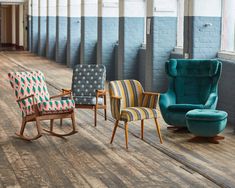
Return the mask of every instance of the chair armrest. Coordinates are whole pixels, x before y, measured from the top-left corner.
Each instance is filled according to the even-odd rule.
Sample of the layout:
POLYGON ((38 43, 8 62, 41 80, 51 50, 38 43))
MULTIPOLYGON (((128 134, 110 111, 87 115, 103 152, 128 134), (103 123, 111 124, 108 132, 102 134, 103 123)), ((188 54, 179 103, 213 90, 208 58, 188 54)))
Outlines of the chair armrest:
POLYGON ((31 95, 18 99, 17 102, 21 102, 21 101, 29 98, 33 98, 33 104, 34 102, 34 94, 31 95))
POLYGON ((102 96, 106 95, 106 90, 96 90, 96 95, 98 96, 102 96))
POLYGON ((64 89, 63 87, 62 92, 63 93, 72 92, 72 90, 70 89, 64 89))
MULTIPOLYGON (((65 96, 70 95, 71 100, 72 98, 72 92, 71 91, 67 91, 58 95, 52 96, 49 98, 52 99, 57 98, 65 96)), ((63 91, 63 90, 62 89, 62 91, 63 91)))
POLYGON ((215 93, 211 93, 208 98, 204 106, 204 108, 209 109, 215 109, 217 104, 218 99, 218 95, 215 93))
POLYGON ((120 119, 121 111, 121 101, 122 97, 116 96, 110 96, 110 101, 111 111, 113 118, 116 118, 114 119, 118 120, 120 119))
POLYGON ((142 107, 153 108, 153 109, 157 108, 157 105, 159 101, 160 95, 160 93, 147 92, 143 92, 144 97, 143 95, 142 105, 141 105, 142 107))

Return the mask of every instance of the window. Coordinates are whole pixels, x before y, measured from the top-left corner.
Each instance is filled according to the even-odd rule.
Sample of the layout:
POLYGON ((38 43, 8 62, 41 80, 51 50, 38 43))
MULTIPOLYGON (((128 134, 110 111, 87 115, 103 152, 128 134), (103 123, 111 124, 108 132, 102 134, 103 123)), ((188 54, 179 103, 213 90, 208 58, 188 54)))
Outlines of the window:
POLYGON ((225 51, 234 52, 235 52, 235 1, 233 0, 223 0, 222 3, 222 33, 221 50, 225 51))
POLYGON ((184 32, 184 0, 177 0, 177 47, 179 48, 183 48, 183 44, 184 32))

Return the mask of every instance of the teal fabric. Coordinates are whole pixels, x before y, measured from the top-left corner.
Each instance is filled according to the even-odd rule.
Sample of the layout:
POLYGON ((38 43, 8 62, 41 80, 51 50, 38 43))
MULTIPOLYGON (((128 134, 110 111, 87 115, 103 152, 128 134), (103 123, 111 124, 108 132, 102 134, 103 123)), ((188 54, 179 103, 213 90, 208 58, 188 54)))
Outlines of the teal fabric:
POLYGON ((190 120, 194 120, 211 121, 217 121, 226 119, 228 115, 225 111, 214 110, 210 109, 204 109, 202 110, 198 109, 194 109, 196 110, 192 110, 188 112, 187 111, 186 117, 189 121, 190 118, 190 120))
POLYGON ((186 116, 186 120, 187 126, 189 131, 195 135, 198 136, 210 137, 215 136, 220 133, 225 129, 227 122, 227 113, 223 111, 214 110, 206 109, 201 110, 197 109, 196 110, 192 110, 187 113, 186 116))
POLYGON ((220 77, 221 73, 222 65, 218 60, 211 60, 177 59, 172 59, 166 63, 165 68, 168 75, 169 81, 168 91, 160 96, 159 106, 163 117, 166 123, 174 126, 181 127, 186 127, 185 114, 189 111, 195 109, 215 109, 217 104, 218 98, 218 81, 220 77))

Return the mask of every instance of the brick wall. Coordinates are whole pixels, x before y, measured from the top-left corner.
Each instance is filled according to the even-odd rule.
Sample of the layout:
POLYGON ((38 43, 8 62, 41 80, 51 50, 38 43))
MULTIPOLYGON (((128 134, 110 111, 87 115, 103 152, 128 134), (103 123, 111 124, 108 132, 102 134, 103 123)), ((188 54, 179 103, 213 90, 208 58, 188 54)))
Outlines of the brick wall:
POLYGON ((68 28, 67 49, 67 66, 72 68, 75 65, 80 63, 80 46, 81 34, 80 36, 81 31, 80 22, 81 24, 81 19, 78 17, 68 17, 68 28))
POLYGON ((60 63, 61 64, 66 64, 67 60, 66 52, 67 44, 67 17, 59 16, 57 16, 56 19, 56 62, 60 63))
POLYGON ((38 29, 39 27, 38 38, 38 55, 42 56, 46 56, 46 43, 47 27, 47 17, 43 16, 39 16, 38 29))
POLYGON ((46 50, 46 57, 52 60, 55 60, 55 56, 56 36, 56 17, 54 16, 48 16, 47 19, 47 33, 46 50))

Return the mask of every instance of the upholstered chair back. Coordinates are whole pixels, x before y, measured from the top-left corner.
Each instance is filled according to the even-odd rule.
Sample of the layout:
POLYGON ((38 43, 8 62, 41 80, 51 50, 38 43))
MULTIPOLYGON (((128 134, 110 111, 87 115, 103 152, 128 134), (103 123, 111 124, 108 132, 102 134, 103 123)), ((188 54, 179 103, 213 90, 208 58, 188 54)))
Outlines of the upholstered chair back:
POLYGON ((106 70, 104 65, 85 64, 75 65, 73 72, 72 84, 72 88, 73 96, 96 96, 96 90, 103 90, 105 86, 106 74, 106 70))
POLYGON ((179 60, 173 59, 166 63, 166 71, 170 78, 170 87, 174 92, 176 96, 176 104, 205 104, 210 94, 213 92, 217 93, 218 80, 220 76, 221 72, 221 63, 216 60, 193 60, 181 59, 179 60))
MULTIPOLYGON (((41 71, 34 71, 30 72, 13 72, 8 74, 9 79, 11 85, 14 90, 15 94, 17 100, 31 95, 34 95, 35 103, 36 104, 40 102, 49 101, 50 97, 45 81, 45 77, 41 71)), ((27 111, 31 111, 32 105, 33 103, 32 98, 28 98, 18 103, 23 113, 27 113, 27 111)))
MULTIPOLYGON (((111 81, 109 87, 110 92, 109 92, 111 96, 117 96, 122 98, 121 103, 121 109, 123 109, 129 107, 138 107, 142 105, 143 93, 143 89, 141 83, 136 80, 122 80, 118 81, 111 81)), ((112 97, 111 99, 111 104, 112 102, 112 97)))

